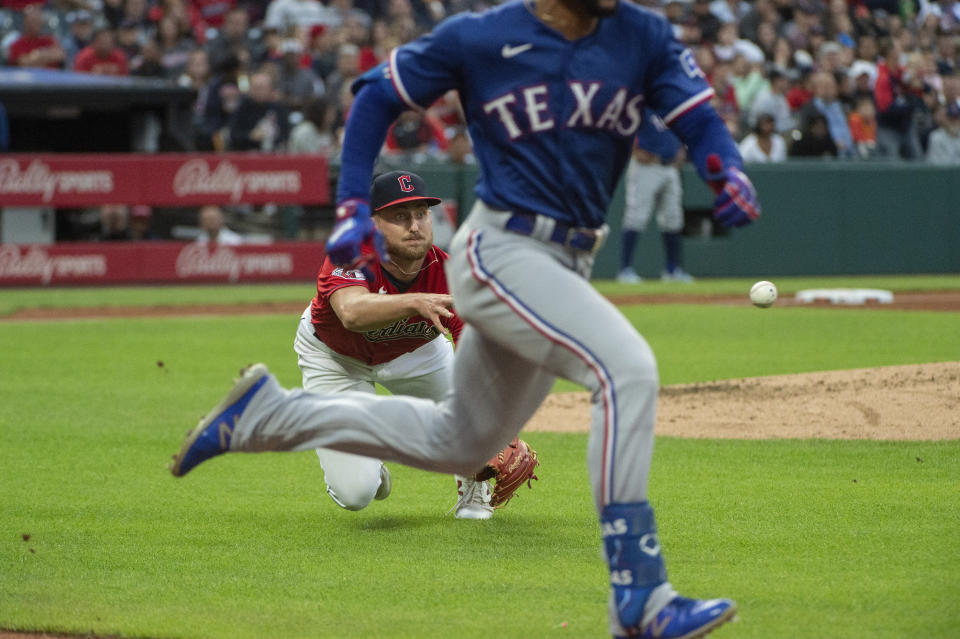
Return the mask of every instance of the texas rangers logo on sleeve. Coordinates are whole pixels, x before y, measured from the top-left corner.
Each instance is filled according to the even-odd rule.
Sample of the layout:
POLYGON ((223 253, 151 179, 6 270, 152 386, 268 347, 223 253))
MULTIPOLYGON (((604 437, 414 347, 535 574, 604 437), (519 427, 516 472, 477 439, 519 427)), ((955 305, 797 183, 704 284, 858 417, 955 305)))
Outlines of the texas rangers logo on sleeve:
POLYGON ((681 53, 679 60, 682 68, 687 75, 692 78, 701 78, 706 80, 706 76, 699 66, 691 50, 688 48, 681 53))

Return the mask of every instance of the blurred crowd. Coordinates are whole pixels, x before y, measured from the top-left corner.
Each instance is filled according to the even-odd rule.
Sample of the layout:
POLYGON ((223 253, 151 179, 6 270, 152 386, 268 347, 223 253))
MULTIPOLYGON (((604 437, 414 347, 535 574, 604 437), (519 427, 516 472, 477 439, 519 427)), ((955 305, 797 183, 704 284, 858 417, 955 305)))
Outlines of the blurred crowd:
MULTIPOLYGON (((351 100, 350 81, 385 58, 391 49, 424 33, 453 12, 487 9, 486 0, 115 0, 0 0, 0 58, 8 66, 61 68, 88 73, 162 78, 197 90, 191 135, 196 150, 250 150, 336 153, 351 100)), ((950 0, 643 0, 642 4, 668 18, 680 40, 688 45, 716 93, 714 104, 750 162, 780 161, 789 157, 898 158, 960 164, 960 80, 958 50, 960 35, 960 1, 950 0)), ((423 113, 406 112, 391 129, 383 154, 415 161, 433 158, 459 163, 474 161, 456 95, 450 93, 423 113)))

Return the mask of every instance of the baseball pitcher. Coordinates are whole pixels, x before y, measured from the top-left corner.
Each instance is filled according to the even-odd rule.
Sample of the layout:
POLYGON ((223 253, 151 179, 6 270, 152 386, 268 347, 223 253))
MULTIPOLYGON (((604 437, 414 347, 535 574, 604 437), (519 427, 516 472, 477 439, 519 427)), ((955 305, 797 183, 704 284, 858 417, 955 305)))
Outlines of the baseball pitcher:
MULTIPOLYGON (((373 393, 377 382, 394 393, 441 401, 451 388, 453 349, 444 334, 449 331, 456 343, 464 325, 455 314, 443 268, 449 256, 433 244, 431 208, 442 201, 428 195, 421 177, 411 172, 395 171, 376 177, 371 192, 371 209, 378 231, 382 234, 388 261, 373 259, 365 264, 370 279, 361 271, 336 267, 326 258, 318 274, 317 294, 301 317, 294 344, 305 390, 321 393, 352 391, 373 393)), ((386 499, 392 488, 390 470, 378 459, 317 447, 328 493, 337 505, 349 510, 363 510, 373 499, 386 499)), ((493 512, 491 483, 456 474, 458 499, 454 507, 458 519, 489 519, 493 512)))
POLYGON ((403 110, 425 108, 451 88, 459 91, 481 172, 475 191, 478 201, 454 237, 446 272, 459 316, 465 321, 454 360, 453 389, 440 403, 412 397, 377 397, 361 393, 317 394, 284 390, 262 364, 248 369, 228 394, 186 439, 174 463, 176 473, 224 452, 328 448, 395 461, 434 471, 469 474, 523 427, 550 391, 556 376, 572 380, 592 391, 592 421, 587 453, 590 480, 609 570, 609 630, 614 637, 690 639, 703 636, 734 617, 736 606, 730 599, 697 600, 678 596, 669 583, 647 487, 652 455, 659 380, 654 354, 642 336, 588 281, 594 255, 604 241, 607 208, 630 155, 645 105, 650 107, 689 149, 692 162, 716 191, 715 216, 723 225, 742 226, 759 216, 759 204, 733 139, 709 102, 713 92, 689 50, 674 39, 669 22, 649 11, 622 0, 514 0, 482 13, 459 14, 444 21, 431 33, 392 51, 387 62, 369 71, 354 83, 356 96, 346 127, 338 192, 338 223, 327 243, 331 261, 337 265, 362 265, 380 240, 368 204, 370 177, 389 125, 403 110))

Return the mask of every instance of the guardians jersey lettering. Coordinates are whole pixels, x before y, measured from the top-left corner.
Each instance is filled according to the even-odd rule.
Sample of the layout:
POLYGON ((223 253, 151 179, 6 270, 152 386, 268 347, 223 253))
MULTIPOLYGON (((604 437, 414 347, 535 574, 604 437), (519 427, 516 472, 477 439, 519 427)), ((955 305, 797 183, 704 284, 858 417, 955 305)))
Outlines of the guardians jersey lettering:
POLYGON ((353 86, 355 92, 365 83, 386 82, 406 105, 423 109, 450 89, 459 90, 481 172, 476 188, 477 196, 495 208, 544 214, 573 226, 597 227, 602 224, 613 193, 630 156, 634 137, 643 119, 643 109, 648 106, 668 124, 714 95, 688 50, 673 38, 671 26, 662 17, 630 3, 620 3, 614 15, 600 20, 594 33, 572 42, 539 21, 524 2, 516 0, 480 14, 457 14, 437 26, 432 33, 394 49, 387 64, 368 72, 353 86))
MULTIPOLYGON (((329 297, 334 291, 351 286, 363 286, 372 292, 382 294, 400 294, 399 290, 385 273, 378 262, 369 267, 375 276, 373 282, 368 282, 362 272, 335 267, 326 257, 317 278, 317 294, 311 304, 311 318, 315 334, 327 346, 338 353, 361 361, 369 365, 383 364, 420 347, 440 335, 429 320, 418 315, 401 319, 386 327, 363 333, 346 330, 329 303, 329 297)), ((427 256, 423 270, 404 292, 411 293, 449 293, 443 268, 448 255, 434 245, 427 256)), ((452 318, 441 318, 442 325, 450 330, 456 341, 464 324, 455 314, 452 318)))

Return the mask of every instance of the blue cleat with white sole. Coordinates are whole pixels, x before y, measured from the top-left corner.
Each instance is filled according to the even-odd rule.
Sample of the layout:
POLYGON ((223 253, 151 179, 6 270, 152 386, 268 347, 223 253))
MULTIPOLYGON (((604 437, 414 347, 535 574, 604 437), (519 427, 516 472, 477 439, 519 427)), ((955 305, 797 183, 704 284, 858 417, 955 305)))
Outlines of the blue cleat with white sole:
POLYGON ((734 602, 728 599, 697 600, 676 596, 648 623, 637 633, 628 636, 643 639, 695 639, 704 637, 718 627, 727 622, 733 620, 736 614, 736 607, 734 602))
POLYGON ((174 457, 170 470, 175 477, 183 476, 199 464, 215 456, 228 452, 236 424, 252 398, 268 379, 269 372, 265 364, 255 364, 244 369, 227 396, 188 434, 180 450, 174 457))

